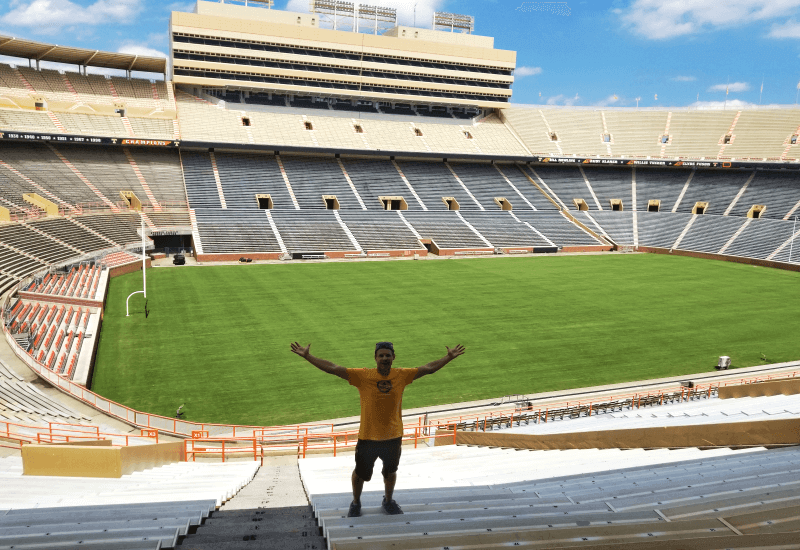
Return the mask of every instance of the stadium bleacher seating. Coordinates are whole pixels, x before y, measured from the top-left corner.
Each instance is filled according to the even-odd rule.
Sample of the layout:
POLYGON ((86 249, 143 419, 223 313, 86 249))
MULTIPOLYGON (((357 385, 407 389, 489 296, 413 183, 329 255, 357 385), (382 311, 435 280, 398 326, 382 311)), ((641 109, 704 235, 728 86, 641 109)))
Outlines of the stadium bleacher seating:
POLYGON ((634 245, 633 212, 613 212, 612 211, 599 211, 583 212, 577 217, 586 225, 591 228, 595 221, 598 225, 596 231, 611 238, 612 241, 618 245, 634 245))
POLYGON ((440 249, 478 249, 493 248, 492 244, 477 234, 465 223, 463 218, 456 211, 438 212, 416 212, 407 211, 399 213, 416 231, 424 239, 432 239, 440 249))
POLYGON ((642 246, 647 246, 663 248, 671 248, 683 231, 692 216, 688 214, 663 212, 637 212, 637 220, 639 243, 642 246))
POLYGON ((351 232, 364 251, 425 250, 415 235, 398 215, 387 212, 369 212, 349 210, 341 210, 340 215, 341 219, 351 232))
POLYGON ((264 211, 256 210, 250 212, 203 208, 195 210, 198 231, 203 252, 207 254, 222 253, 273 252, 281 253, 281 249, 273 233, 267 217, 264 211))
POLYGON ((709 215, 697 216, 679 244, 679 248, 686 250, 715 253, 719 252, 722 248, 745 223, 747 219, 709 215))

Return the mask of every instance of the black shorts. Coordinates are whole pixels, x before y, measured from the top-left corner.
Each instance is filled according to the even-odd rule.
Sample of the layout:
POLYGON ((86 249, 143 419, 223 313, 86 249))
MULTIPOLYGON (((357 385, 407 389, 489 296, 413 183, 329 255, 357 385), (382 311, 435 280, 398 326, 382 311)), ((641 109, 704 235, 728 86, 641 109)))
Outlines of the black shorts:
POLYGON ((398 469, 401 453, 402 437, 393 439, 380 441, 368 440, 363 440, 359 439, 356 446, 355 456, 356 466, 355 471, 359 478, 365 481, 370 481, 372 476, 375 462, 379 457, 383 462, 382 472, 383 477, 395 473, 398 469))

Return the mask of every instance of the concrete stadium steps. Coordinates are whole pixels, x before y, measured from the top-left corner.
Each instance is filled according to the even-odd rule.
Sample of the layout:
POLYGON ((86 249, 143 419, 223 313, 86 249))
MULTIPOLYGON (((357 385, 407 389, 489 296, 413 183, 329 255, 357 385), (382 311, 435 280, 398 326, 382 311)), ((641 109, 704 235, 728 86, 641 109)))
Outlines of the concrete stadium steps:
POLYGON ((693 171, 686 170, 662 169, 637 169, 636 178, 637 201, 636 210, 640 212, 647 212, 649 200, 660 200, 660 212, 667 213, 671 212, 681 194, 689 177, 693 175, 693 171))
POLYGON ((456 446, 403 452, 395 497, 404 509, 404 516, 384 516, 379 507, 382 491, 372 490, 362 494, 362 518, 346 518, 347 507, 353 495, 339 487, 342 476, 347 483, 353 457, 300 460, 301 473, 320 525, 331 548, 432 548, 470 546, 491 548, 513 545, 546 547, 563 537, 563 546, 579 542, 634 541, 656 534, 656 540, 734 534, 716 519, 723 516, 752 531, 759 529, 747 515, 759 512, 776 521, 786 521, 790 531, 800 501, 800 450, 793 448, 770 451, 756 449, 741 451, 726 449, 703 451, 695 449, 652 451, 522 451, 456 446), (461 484, 450 487, 425 486, 418 489, 410 488, 408 471, 437 472, 461 484), (503 481, 510 473, 531 478, 527 481, 503 481), (492 481, 493 485, 468 486, 476 480, 492 481), (486 465, 490 464, 491 476, 486 476, 486 465), (345 463, 336 468, 335 460, 345 463))
POLYGON ((216 463, 181 462, 137 472, 114 479, 22 476, 22 464, 21 457, 0 458, 0 483, 5 489, 0 495, 0 509, 57 508, 72 506, 107 505, 205 500, 212 501, 218 506, 231 498, 254 477, 259 466, 256 461, 216 463))
POLYGON ((664 405, 657 407, 626 410, 608 413, 597 413, 589 417, 561 420, 554 418, 545 423, 522 425, 505 429, 503 433, 527 433, 534 434, 569 433, 650 427, 683 426, 784 419, 800 417, 800 402, 796 396, 781 396, 729 399, 724 400, 715 398, 664 405))
POLYGON ((639 239, 639 245, 644 246, 666 248, 672 248, 674 244, 683 231, 687 224, 692 218, 691 214, 663 212, 645 212, 637 212, 637 220, 639 239))

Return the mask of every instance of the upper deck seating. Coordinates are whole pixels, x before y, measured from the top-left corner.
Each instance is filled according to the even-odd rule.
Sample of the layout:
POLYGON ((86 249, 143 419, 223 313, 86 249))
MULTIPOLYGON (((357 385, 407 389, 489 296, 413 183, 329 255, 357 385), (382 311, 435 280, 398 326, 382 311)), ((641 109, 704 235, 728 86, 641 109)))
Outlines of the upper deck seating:
POLYGON ((670 141, 665 148, 665 156, 672 157, 695 159, 703 158, 710 159, 716 159, 721 151, 723 137, 727 134, 733 123, 736 116, 736 111, 700 111, 688 112, 674 111, 671 117, 669 134, 670 141))
POLYGON ((626 158, 637 157, 660 157, 662 145, 660 138, 664 133, 667 126, 668 113, 664 111, 642 111, 634 113, 625 111, 607 110, 603 112, 611 140, 610 147, 614 156, 626 158))
MULTIPOLYGON (((529 151, 534 155, 559 156, 563 154, 559 140, 552 139, 550 130, 544 117, 548 109, 518 108, 502 109, 501 115, 525 144, 529 151)), ((559 138, 556 133, 554 137, 559 138)))
POLYGON ((743 110, 740 114, 732 133, 732 142, 726 146, 721 156, 740 159, 742 158, 779 160, 786 148, 789 136, 795 134, 800 124, 800 110, 794 109, 789 109, 755 111, 743 110))
POLYGON ((0 108, 0 128, 4 131, 10 131, 46 133, 58 133, 58 129, 46 113, 26 110, 0 108))
POLYGON ((609 156, 609 148, 601 138, 604 133, 602 116, 600 112, 594 111, 582 111, 563 109, 542 110, 544 119, 556 133, 562 150, 579 155, 592 156, 609 156))
POLYGON ((204 253, 209 254, 221 253, 276 252, 281 251, 265 212, 258 210, 251 212, 203 208, 195 210, 197 228, 204 253))

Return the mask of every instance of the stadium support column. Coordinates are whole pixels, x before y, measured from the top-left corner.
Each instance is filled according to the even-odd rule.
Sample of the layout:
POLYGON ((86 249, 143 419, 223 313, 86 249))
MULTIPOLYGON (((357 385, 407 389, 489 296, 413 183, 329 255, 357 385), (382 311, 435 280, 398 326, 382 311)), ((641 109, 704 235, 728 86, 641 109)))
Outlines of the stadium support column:
POLYGON ((636 168, 635 165, 632 169, 632 186, 631 190, 632 206, 633 235, 633 244, 635 248, 639 246, 638 223, 637 198, 636 179, 636 168))

